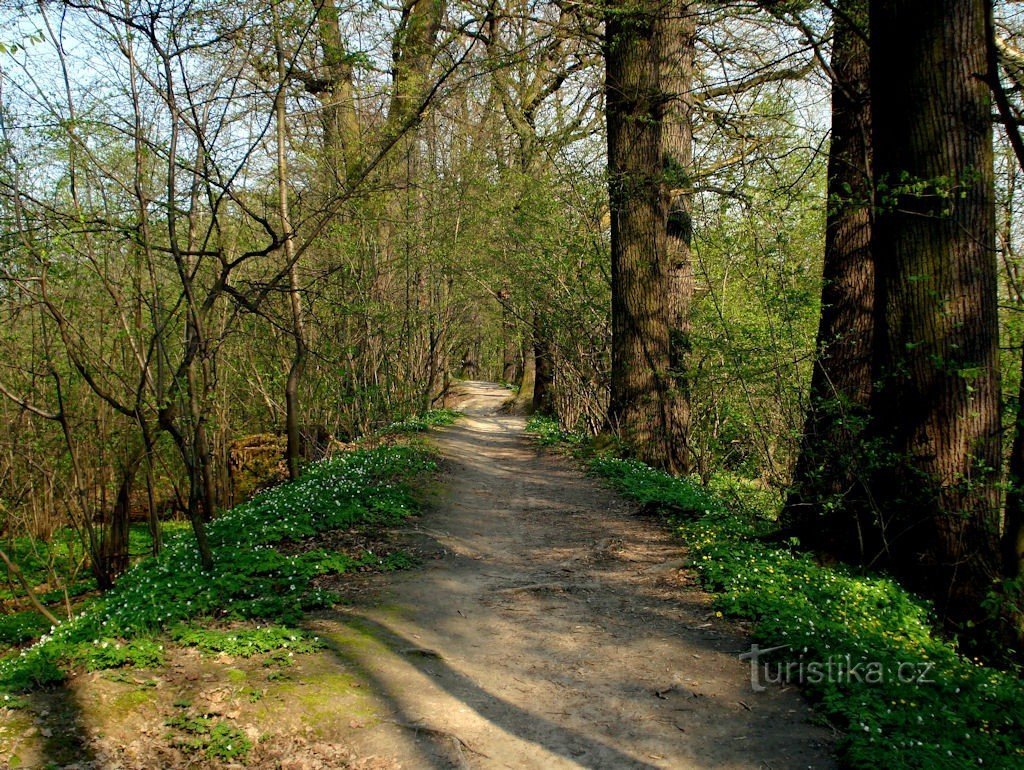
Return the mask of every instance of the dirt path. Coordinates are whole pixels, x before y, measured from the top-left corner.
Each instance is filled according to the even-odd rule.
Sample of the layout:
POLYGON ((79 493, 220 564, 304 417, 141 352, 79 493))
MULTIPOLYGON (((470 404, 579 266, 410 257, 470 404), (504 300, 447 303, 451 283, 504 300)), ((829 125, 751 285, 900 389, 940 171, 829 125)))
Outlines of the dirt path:
POLYGON ((497 411, 509 392, 488 383, 467 383, 461 407, 468 416, 436 435, 436 444, 448 463, 445 491, 435 509, 422 517, 410 537, 426 538, 438 557, 419 569, 383 577, 367 601, 314 620, 314 627, 330 644, 339 664, 352 673, 365 691, 364 715, 343 727, 358 756, 386 758, 406 768, 831 768, 828 731, 808 724, 809 711, 795 691, 751 692, 748 666, 735 657, 748 644, 708 609, 708 597, 691 586, 680 567, 681 546, 654 522, 633 515, 630 507, 577 470, 569 460, 537 450, 522 433, 523 420, 497 411))

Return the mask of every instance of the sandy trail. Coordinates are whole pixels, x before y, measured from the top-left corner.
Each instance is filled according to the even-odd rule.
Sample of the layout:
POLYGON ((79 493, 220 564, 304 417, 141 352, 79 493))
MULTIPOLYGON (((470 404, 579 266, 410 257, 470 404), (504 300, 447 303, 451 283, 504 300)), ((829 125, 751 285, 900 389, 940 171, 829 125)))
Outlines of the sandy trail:
POLYGON ((810 712, 795 691, 751 692, 748 666, 735 656, 749 644, 710 612, 707 599, 680 569, 681 544, 564 459, 536 449, 522 433, 523 419, 498 413, 509 392, 487 382, 462 385, 464 418, 433 438, 448 465, 440 504, 420 519, 409 537, 429 540, 438 557, 420 568, 383 577, 370 600, 316 619, 315 624, 346 668, 356 671, 373 705, 365 724, 353 722, 346 738, 362 757, 376 756, 407 768, 832 768, 828 731, 808 724, 810 712))

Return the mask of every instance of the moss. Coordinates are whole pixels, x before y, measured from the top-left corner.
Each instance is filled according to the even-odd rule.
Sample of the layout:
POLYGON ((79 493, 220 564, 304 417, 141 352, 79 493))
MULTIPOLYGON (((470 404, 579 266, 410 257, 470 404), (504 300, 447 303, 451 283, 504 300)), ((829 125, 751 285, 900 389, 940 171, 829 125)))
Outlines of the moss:
POLYGON ((308 670, 303 671, 300 679, 268 682, 266 696, 261 700, 256 712, 260 721, 280 719, 283 704, 287 704, 288 717, 297 720, 305 727, 310 727, 322 738, 331 728, 346 725, 354 718, 369 724, 377 717, 377 707, 370 687, 356 675, 341 668, 329 653, 316 657, 308 670))
POLYGON ((154 690, 150 688, 143 689, 132 689, 121 692, 114 696, 109 704, 103 705, 97 704, 97 708, 108 713, 102 714, 106 719, 117 718, 121 715, 137 710, 141 706, 153 704, 156 700, 154 690))
POLYGON ((248 678, 247 672, 241 669, 232 667, 224 670, 224 674, 228 681, 234 684, 243 684, 248 678))

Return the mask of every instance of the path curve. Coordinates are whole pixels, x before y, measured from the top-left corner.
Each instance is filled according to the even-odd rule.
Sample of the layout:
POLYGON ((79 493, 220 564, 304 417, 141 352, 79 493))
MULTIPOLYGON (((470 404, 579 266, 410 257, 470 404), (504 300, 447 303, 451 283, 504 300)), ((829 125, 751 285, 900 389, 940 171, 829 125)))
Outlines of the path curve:
POLYGON ((410 537, 426 538, 437 556, 418 569, 385 577, 371 599, 319 618, 315 626, 347 666, 356 669, 373 704, 367 719, 354 721, 347 737, 358 753, 407 768, 722 768, 832 768, 829 732, 809 724, 810 711, 794 690, 750 691, 749 666, 736 658, 748 644, 709 610, 709 599, 679 567, 684 556, 680 543, 562 457, 537 449, 523 433, 523 419, 499 412, 510 392, 494 384, 471 382, 460 384, 462 420, 431 437, 446 462, 445 488, 436 506, 419 519, 410 537))

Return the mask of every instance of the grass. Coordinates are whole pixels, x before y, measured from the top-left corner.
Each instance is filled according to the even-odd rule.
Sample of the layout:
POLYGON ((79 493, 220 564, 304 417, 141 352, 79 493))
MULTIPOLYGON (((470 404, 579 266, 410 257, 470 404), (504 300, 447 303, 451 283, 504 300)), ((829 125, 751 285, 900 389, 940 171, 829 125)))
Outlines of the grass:
POLYGON ((1024 768, 1024 693, 1018 673, 986 666, 963 655, 937 629, 928 604, 883 575, 863 575, 845 567, 822 565, 790 544, 772 545, 757 538, 772 529, 776 501, 771 494, 733 477, 719 477, 706 487, 692 480, 674 478, 635 461, 591 454, 586 460, 589 470, 624 496, 666 514, 664 519, 686 543, 692 564, 706 588, 715 593, 715 608, 724 615, 753 621, 753 641, 764 647, 782 647, 757 662, 759 678, 799 682, 822 716, 845 733, 838 746, 841 762, 853 768, 1024 768))
MULTIPOLYGON (((89 602, 81 612, 17 656, 0 661, 0 690, 11 694, 61 682, 73 666, 95 669, 122 666, 154 666, 162 660, 165 633, 173 628, 184 642, 214 647, 212 632, 197 637, 180 630, 207 618, 220 621, 266 620, 285 630, 295 625, 306 611, 334 603, 335 595, 315 586, 315 576, 342 573, 380 559, 372 555, 357 559, 317 549, 296 553, 288 546, 327 531, 359 526, 385 526, 400 521, 418 509, 418 503, 412 492, 412 480, 435 466, 425 449, 407 444, 357 450, 308 466, 299 481, 274 487, 216 518, 207 528, 216 563, 212 572, 203 571, 191 536, 187 532, 168 539, 160 556, 139 562, 123 576, 113 590, 89 602)), ((248 645, 266 647, 272 640, 284 641, 267 630, 248 637, 248 645)), ((378 565, 387 568, 403 567, 401 555, 378 565)))

